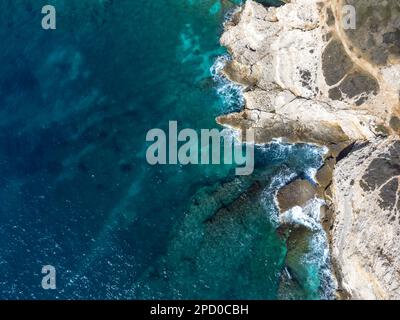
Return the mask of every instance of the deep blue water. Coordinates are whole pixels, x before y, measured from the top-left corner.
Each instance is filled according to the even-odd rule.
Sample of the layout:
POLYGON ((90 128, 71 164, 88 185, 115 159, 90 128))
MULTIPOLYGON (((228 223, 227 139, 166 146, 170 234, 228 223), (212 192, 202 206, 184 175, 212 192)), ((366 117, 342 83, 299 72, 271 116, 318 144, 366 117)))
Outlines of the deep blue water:
POLYGON ((222 91, 224 80, 214 81, 210 69, 218 57, 225 54, 218 41, 225 15, 235 5, 230 1, 208 0, 97 0, 53 0, 57 10, 57 30, 41 30, 41 8, 52 1, 28 0, 1 0, 0 5, 0 114, 0 298, 79 298, 121 298, 224 298, 276 299, 281 298, 320 298, 324 296, 320 266, 314 259, 304 263, 307 274, 294 285, 284 286, 281 281, 285 270, 286 243, 276 230, 276 210, 272 197, 278 183, 291 175, 306 176, 310 168, 322 164, 318 148, 308 146, 285 146, 278 143, 257 149, 257 169, 251 177, 236 178, 232 166, 149 166, 145 160, 147 130, 154 128, 167 128, 169 120, 177 120, 180 128, 218 128, 214 120, 217 115, 240 108, 240 98, 235 90, 222 91), (57 269, 57 289, 46 291, 41 288, 41 267, 50 264, 57 269))

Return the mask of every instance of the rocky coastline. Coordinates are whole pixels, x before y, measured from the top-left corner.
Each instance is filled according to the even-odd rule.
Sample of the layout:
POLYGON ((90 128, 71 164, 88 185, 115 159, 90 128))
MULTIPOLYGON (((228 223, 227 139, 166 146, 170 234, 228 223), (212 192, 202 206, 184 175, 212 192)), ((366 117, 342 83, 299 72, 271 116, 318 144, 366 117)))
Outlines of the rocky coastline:
POLYGON ((302 178, 292 181, 277 193, 277 202, 282 214, 295 207, 305 207, 314 199, 322 199, 325 204, 321 208, 321 220, 328 236, 334 272, 337 280, 337 299, 396 299, 400 298, 400 187, 400 105, 399 100, 400 82, 400 6, 396 0, 382 2, 375 0, 293 0, 280 7, 270 7, 248 0, 225 24, 221 44, 227 48, 232 58, 223 71, 226 77, 244 87, 245 108, 241 111, 218 117, 217 123, 238 129, 254 128, 256 143, 268 143, 277 137, 291 143, 310 143, 328 147, 324 164, 316 174, 314 184, 302 178), (353 6, 357 15, 356 29, 346 29, 343 24, 346 4, 353 6))

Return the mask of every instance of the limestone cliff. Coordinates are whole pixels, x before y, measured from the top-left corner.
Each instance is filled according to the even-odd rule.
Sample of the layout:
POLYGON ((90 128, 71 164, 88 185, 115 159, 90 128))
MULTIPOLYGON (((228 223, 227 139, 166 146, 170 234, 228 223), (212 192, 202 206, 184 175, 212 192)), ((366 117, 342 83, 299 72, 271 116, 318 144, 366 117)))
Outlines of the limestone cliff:
POLYGON ((292 198, 294 189, 303 198, 308 198, 311 191, 326 200, 328 210, 322 216, 331 239, 331 247, 339 282, 339 291, 342 297, 363 298, 400 298, 398 283, 399 264, 397 260, 400 236, 396 215, 399 206, 398 178, 400 174, 398 133, 400 129, 400 106, 399 101, 400 79, 400 4, 395 0, 384 1, 372 0, 293 0, 280 7, 267 7, 253 1, 248 0, 225 25, 225 30, 220 42, 228 49, 232 59, 224 69, 226 77, 244 86, 245 108, 240 112, 222 116, 216 119, 222 125, 241 129, 254 128, 256 143, 267 143, 277 137, 289 142, 315 143, 329 147, 325 164, 317 174, 318 184, 316 190, 303 190, 304 182, 296 182, 289 187, 291 199, 285 201, 284 189, 278 197, 282 211, 302 202, 292 198), (356 14, 356 29, 344 28, 348 12, 345 5, 352 5, 356 14), (359 149, 362 142, 367 145, 359 149))
POLYGON ((390 138, 388 139, 377 139, 361 146, 355 145, 353 151, 336 165, 332 188, 332 198, 335 210, 332 228, 332 251, 338 270, 338 276, 342 289, 347 291, 350 296, 357 299, 400 299, 400 293, 400 191, 399 187, 400 169, 400 140, 390 138))

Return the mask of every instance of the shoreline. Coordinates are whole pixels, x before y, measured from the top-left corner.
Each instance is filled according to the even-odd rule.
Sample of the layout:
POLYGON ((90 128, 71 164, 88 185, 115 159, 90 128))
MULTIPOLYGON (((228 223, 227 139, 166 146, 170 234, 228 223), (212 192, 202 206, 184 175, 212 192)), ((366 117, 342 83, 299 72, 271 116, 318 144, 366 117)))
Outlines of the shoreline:
MULTIPOLYGON (((231 78, 228 72, 224 72, 226 65, 233 60, 231 55, 229 53, 226 55, 230 58, 225 60, 225 64, 219 70, 221 78, 222 77, 232 84, 241 88, 241 91, 245 91, 247 85, 231 78)), ((323 162, 320 168, 315 168, 315 174, 313 178, 314 181, 317 185, 316 177, 318 173, 325 165, 328 158, 332 158, 332 154, 339 154, 344 147, 339 149, 336 148, 328 149, 321 155, 323 162)), ((290 141, 285 141, 285 137, 279 137, 272 140, 266 144, 269 144, 278 142, 290 145, 302 144, 317 147, 322 149, 327 147, 323 144, 310 142, 309 143, 303 142, 298 143, 290 141)), ((278 192, 290 184, 299 178, 293 177, 280 186, 273 197, 276 206, 279 212, 278 192)), ((238 6, 223 24, 230 24, 232 20, 237 19, 237 16, 241 14, 241 6, 238 6)), ((326 199, 321 199, 324 197, 318 197, 317 194, 322 195, 321 186, 315 195, 314 201, 320 202, 321 211, 322 207, 326 206, 326 199)), ((330 234, 325 228, 322 218, 319 222, 321 228, 324 232, 327 238, 328 242, 329 251, 331 251, 329 238, 330 234)), ((336 275, 334 263, 331 260, 329 263, 329 268, 332 276, 336 279, 336 275)), ((226 128, 240 132, 237 128, 228 124, 220 124, 218 120, 219 116, 218 115, 216 122, 226 128)), ((246 108, 246 98, 243 96, 244 103, 242 107, 238 112, 243 112, 246 108)), ((285 223, 281 221, 277 231, 279 234, 279 229, 285 229, 285 223)), ((265 146, 265 143, 254 143, 259 146, 265 146)), ((284 213, 288 213, 287 212, 280 212, 281 219, 284 213)), ((329 261, 331 258, 331 254, 329 254, 329 261)), ((286 272, 288 272, 286 266, 285 268, 286 272)))
MULTIPOLYGON (((337 299, 361 298, 375 295, 364 288, 353 288, 350 282, 357 286, 357 274, 342 273, 347 267, 345 262, 340 258, 345 248, 338 249, 336 244, 345 242, 347 238, 342 234, 341 223, 343 219, 341 191, 337 184, 337 173, 341 168, 340 162, 352 156, 358 150, 368 149, 375 139, 398 141, 397 132, 392 120, 399 113, 394 96, 398 89, 390 85, 390 77, 397 77, 396 71, 391 73, 386 70, 396 70, 397 65, 389 65, 384 69, 372 65, 367 59, 351 46, 345 31, 340 26, 342 1, 325 0, 321 7, 311 0, 297 0, 278 8, 273 7, 267 8, 250 0, 241 6, 224 26, 225 31, 221 38, 221 44, 227 48, 232 60, 223 70, 224 76, 231 81, 243 87, 245 105, 240 112, 221 116, 216 119, 217 123, 239 129, 256 128, 256 143, 268 143, 277 137, 291 143, 309 143, 327 147, 329 151, 324 159, 324 163, 317 173, 317 189, 314 194, 327 203, 322 210, 321 223, 328 237, 332 270, 338 284, 336 292, 337 299), (353 83, 365 78, 360 92, 342 79, 339 85, 347 95, 337 99, 327 83, 333 78, 346 77, 346 74, 337 75, 338 62, 354 73, 346 73, 348 77, 353 77, 353 83), (305 57, 301 64, 296 60, 280 61, 287 54, 286 50, 303 50, 301 42, 298 38, 293 39, 295 46, 288 49, 281 41, 287 41, 291 34, 305 38, 306 43, 317 46, 309 51, 310 55, 305 57), (337 56, 337 50, 342 50, 339 43, 343 43, 345 59, 339 60, 332 64, 330 60, 323 60, 326 55, 333 54, 332 59, 337 56), (329 10, 333 11, 334 24, 329 19, 329 10), (299 70, 300 65, 306 66, 310 71, 299 70), (293 18, 290 13, 297 9, 297 16, 293 18), (297 28, 304 29, 303 34, 297 34, 297 28), (384 102, 383 107, 374 107, 384 102), (280 36, 285 33, 286 39, 280 36)), ((347 196, 346 212, 352 212, 352 196, 347 196)), ((375 284, 378 299, 386 296, 378 293, 380 284, 375 284)), ((350 218, 346 218, 347 233, 354 232, 348 224, 350 218)))

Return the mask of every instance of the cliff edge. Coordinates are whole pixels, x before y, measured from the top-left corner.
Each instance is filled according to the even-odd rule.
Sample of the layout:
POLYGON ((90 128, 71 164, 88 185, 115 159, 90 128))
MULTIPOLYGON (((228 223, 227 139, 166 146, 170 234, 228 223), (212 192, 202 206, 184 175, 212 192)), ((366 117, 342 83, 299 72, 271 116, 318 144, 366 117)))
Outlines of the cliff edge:
POLYGON ((384 139, 380 138, 362 145, 355 145, 351 153, 337 163, 334 171, 332 187, 332 201, 334 208, 331 230, 332 240, 332 254, 337 270, 337 275, 342 290, 355 299, 400 299, 400 293, 400 192, 399 186, 400 170, 400 141, 393 138, 384 139))

